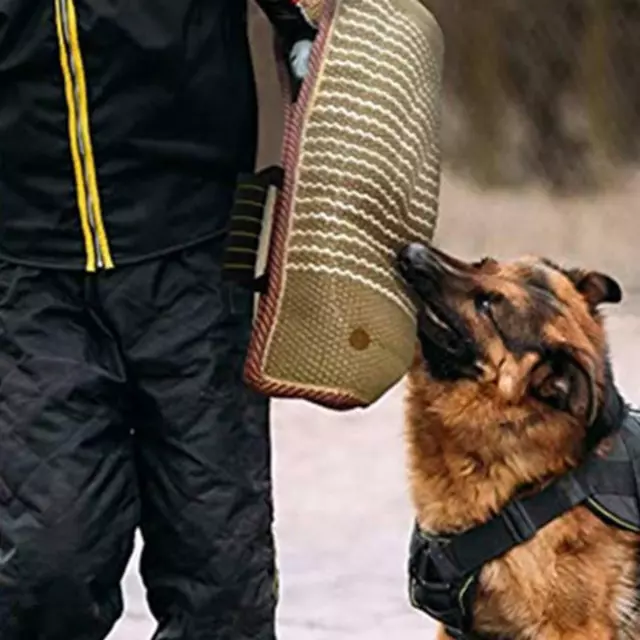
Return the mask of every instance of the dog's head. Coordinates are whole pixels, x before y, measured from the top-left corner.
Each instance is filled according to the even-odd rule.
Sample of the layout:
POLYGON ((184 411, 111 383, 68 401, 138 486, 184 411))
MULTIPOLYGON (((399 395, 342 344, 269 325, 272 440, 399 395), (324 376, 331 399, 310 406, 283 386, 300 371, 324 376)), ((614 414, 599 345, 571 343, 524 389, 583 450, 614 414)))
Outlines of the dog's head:
POLYGON ((473 380, 504 404, 515 406, 527 403, 542 403, 551 410, 566 413, 588 425, 594 421, 602 398, 602 389, 608 375, 606 345, 603 324, 598 310, 601 304, 620 302, 622 295, 621 288, 613 278, 598 272, 563 269, 547 260, 533 258, 504 263, 489 258, 475 263, 466 263, 430 246, 411 244, 402 249, 398 256, 398 269, 416 295, 419 308, 419 336, 424 364, 431 379, 452 382, 473 380))

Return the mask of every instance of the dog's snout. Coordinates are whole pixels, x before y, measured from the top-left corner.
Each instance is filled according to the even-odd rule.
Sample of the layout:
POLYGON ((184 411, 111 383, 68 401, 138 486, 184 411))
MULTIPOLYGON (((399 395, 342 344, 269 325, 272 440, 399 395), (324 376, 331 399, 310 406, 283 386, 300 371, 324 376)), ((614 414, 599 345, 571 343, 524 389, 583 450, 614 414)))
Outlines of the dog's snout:
POLYGON ((409 243, 401 248, 397 257, 397 262, 400 272, 406 275, 416 268, 415 267, 421 263, 424 263, 427 250, 425 246, 418 243, 409 243))

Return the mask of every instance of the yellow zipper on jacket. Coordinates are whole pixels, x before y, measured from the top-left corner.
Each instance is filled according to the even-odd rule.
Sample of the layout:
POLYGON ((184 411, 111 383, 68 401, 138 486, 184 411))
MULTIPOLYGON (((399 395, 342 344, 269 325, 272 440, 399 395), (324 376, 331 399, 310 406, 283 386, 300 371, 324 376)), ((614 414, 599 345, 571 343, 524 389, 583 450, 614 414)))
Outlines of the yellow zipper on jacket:
POLYGON ((100 197, 97 183, 96 170, 91 139, 86 81, 78 35, 77 22, 74 0, 55 0, 56 24, 59 44, 60 60, 64 81, 68 113, 69 139, 75 178, 76 190, 86 254, 86 270, 90 272, 105 268, 110 269, 114 267, 102 216, 100 197))

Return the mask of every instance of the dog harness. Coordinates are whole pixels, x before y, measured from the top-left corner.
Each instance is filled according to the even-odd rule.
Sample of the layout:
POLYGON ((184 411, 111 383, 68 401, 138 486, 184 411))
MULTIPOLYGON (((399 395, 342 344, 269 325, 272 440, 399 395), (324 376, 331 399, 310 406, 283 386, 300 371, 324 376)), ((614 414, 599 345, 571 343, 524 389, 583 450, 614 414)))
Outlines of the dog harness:
POLYGON ((484 565, 502 556, 513 548, 530 540, 546 525, 578 505, 583 505, 609 525, 628 531, 640 533, 639 483, 640 479, 640 411, 626 407, 619 401, 620 426, 607 441, 606 452, 601 448, 591 453, 580 466, 549 484, 538 493, 513 499, 497 514, 485 523, 456 535, 432 535, 415 526, 411 541, 409 567, 411 604, 443 624, 451 638, 469 640, 488 638, 473 632, 473 607, 480 574, 484 565))

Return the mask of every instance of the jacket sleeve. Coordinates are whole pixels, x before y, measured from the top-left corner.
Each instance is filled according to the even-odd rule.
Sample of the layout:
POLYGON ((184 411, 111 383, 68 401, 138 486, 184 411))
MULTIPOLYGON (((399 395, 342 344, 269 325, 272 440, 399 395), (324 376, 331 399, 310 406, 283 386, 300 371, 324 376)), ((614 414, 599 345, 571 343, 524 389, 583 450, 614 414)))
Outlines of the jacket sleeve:
POLYGON ((297 0, 257 0, 257 3, 269 19, 278 35, 282 38, 284 46, 289 51, 295 43, 304 40, 313 40, 316 33, 316 29, 306 17, 297 0))

